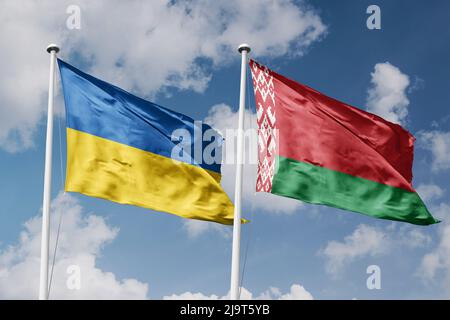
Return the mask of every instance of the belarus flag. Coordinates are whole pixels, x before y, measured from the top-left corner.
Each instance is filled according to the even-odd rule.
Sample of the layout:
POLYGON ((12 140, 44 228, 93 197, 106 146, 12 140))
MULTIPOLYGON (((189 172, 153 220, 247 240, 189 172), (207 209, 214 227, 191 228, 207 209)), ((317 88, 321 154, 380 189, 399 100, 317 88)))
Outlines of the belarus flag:
POLYGON ((250 64, 255 94, 259 130, 258 134, 259 158, 257 182, 257 190, 297 199, 314 204, 321 204, 365 214, 378 218, 402 221, 422 225, 432 224, 438 222, 430 213, 412 186, 412 172, 414 137, 399 125, 387 121, 377 116, 328 97, 313 89, 286 78, 251 60, 250 64))

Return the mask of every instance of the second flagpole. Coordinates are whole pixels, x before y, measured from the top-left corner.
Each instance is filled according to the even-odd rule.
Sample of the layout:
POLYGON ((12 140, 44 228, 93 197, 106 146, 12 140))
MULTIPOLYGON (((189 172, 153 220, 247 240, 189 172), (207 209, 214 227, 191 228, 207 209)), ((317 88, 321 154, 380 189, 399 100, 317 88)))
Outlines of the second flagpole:
POLYGON ((50 74, 49 81, 48 104, 47 124, 46 143, 44 181, 43 203, 42 212, 43 213, 42 220, 41 252, 40 263, 40 274, 39 297, 40 300, 48 300, 48 260, 49 256, 50 210, 51 189, 52 169, 52 155, 53 133, 53 115, 54 93, 55 73, 56 55, 59 51, 59 46, 52 44, 47 47, 47 51, 50 55, 50 74))
POLYGON ((232 300, 239 300, 240 296, 240 289, 239 285, 240 273, 240 235, 241 231, 242 183, 244 144, 244 122, 246 77, 247 59, 247 55, 251 49, 247 44, 241 44, 238 48, 238 50, 241 54, 241 68, 240 89, 239 110, 239 114, 237 138, 236 174, 235 187, 235 195, 234 202, 235 202, 233 231, 232 254, 231 275, 230 298, 232 300))

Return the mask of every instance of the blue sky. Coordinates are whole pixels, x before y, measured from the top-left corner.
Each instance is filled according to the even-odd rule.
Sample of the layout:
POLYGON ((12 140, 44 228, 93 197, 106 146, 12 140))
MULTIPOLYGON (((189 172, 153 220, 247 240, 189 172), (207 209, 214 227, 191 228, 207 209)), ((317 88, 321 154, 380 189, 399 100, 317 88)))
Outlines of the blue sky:
MULTIPOLYGON (((380 220, 331 208, 303 204, 272 196, 258 198, 251 190, 252 180, 247 177, 243 212, 253 220, 242 228, 242 255, 246 254, 243 286, 255 297, 290 298, 339 299, 450 298, 450 225, 447 221, 450 205, 447 201, 450 165, 450 90, 447 76, 450 69, 450 32, 446 20, 450 5, 447 1, 335 1, 286 1, 213 2, 195 1, 187 8, 181 3, 149 2, 145 4, 98 1, 95 5, 82 1, 71 1, 66 3, 7 1, 0 15, 1 60, 4 73, 0 77, 0 162, 2 182, 0 188, 0 298, 37 297, 39 217, 42 201, 48 56, 45 50, 47 43, 57 41, 61 44, 61 58, 83 70, 157 103, 201 120, 209 116, 221 128, 234 127, 239 96, 240 57, 235 48, 244 40, 252 46, 252 57, 276 71, 347 103, 384 115, 393 116, 417 137, 414 168, 414 184, 432 212, 444 221, 438 225, 423 227, 380 220), (381 8, 381 30, 368 30, 366 8, 375 3, 381 8), (366 267, 377 264, 381 269, 381 290, 368 290, 366 267), (81 29, 67 29, 68 5, 79 5, 81 29), (17 48, 9 47, 13 40, 17 48)), ((231 254, 231 229, 213 224, 193 224, 175 216, 79 195, 58 196, 62 188, 60 149, 65 162, 65 144, 63 103, 59 93, 56 107, 52 195, 56 199, 51 223, 56 226, 59 212, 63 214, 61 249, 56 264, 53 295, 63 298, 160 298, 169 296, 198 297, 225 296, 229 289, 231 254), (81 290, 70 290, 65 286, 67 265, 81 265, 81 290), (61 137, 58 128, 59 120, 63 128, 61 137)), ((228 169, 225 183, 232 186, 233 168, 228 169)))

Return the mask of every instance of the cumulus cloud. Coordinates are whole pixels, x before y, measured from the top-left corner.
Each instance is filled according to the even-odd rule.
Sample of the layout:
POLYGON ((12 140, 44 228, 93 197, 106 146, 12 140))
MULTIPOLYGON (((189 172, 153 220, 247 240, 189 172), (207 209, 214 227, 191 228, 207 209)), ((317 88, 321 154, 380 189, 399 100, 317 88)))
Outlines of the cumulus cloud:
POLYGON ((444 218, 449 216, 450 211, 450 207, 447 203, 442 203, 433 209, 433 211, 437 217, 443 220, 438 228, 438 243, 433 249, 422 258, 421 264, 418 270, 418 275, 427 282, 431 282, 435 281, 448 297, 450 293, 450 223, 444 218))
MULTIPOLYGON (((249 206, 251 211, 255 213, 262 210, 276 214, 292 214, 305 205, 302 202, 292 199, 276 196, 268 193, 260 192, 256 192, 257 150, 256 115, 246 109, 244 126, 245 134, 243 184, 242 197, 245 205, 249 206)), ((225 104, 217 104, 212 107, 204 121, 219 131, 225 139, 223 147, 222 181, 221 184, 231 199, 234 199, 234 186, 236 174, 235 154, 236 154, 236 129, 238 125, 238 112, 234 112, 231 107, 225 104)), ((230 228, 213 223, 201 221, 188 220, 184 220, 183 224, 190 237, 196 237, 207 232, 216 232, 225 237, 229 237, 231 232, 230 228)), ((248 215, 244 217, 251 220, 251 216, 248 215)))
MULTIPOLYGON (((266 193, 256 192, 257 156, 257 134, 256 115, 246 109, 244 127, 245 131, 245 135, 243 181, 243 187, 242 196, 244 204, 250 207, 252 212, 258 212, 262 210, 277 214, 292 214, 303 207, 303 203, 293 199, 281 197, 266 193)), ((238 125, 238 112, 234 112, 227 104, 219 104, 211 107, 205 121, 220 132, 225 139, 223 148, 222 180, 221 184, 232 200, 234 198, 236 167, 235 163, 236 145, 236 129, 238 125)), ((217 230, 215 224, 199 222, 192 222, 187 220, 184 224, 191 235, 196 236, 208 231, 217 230)), ((244 218, 251 219, 248 215, 244 218)), ((222 236, 227 234, 221 232, 222 236)))
POLYGON ((399 227, 395 224, 390 225, 384 229, 361 224, 349 235, 346 236, 343 241, 332 240, 318 253, 327 259, 326 264, 326 270, 330 275, 335 276, 341 273, 344 267, 354 261, 366 257, 378 257, 386 254, 390 252, 396 247, 416 248, 428 246, 431 242, 431 237, 425 233, 415 228, 404 225, 399 227))
POLYGON ((329 242, 323 250, 322 253, 328 260, 326 266, 327 273, 336 274, 342 269, 345 264, 350 262, 359 257, 366 256, 378 256, 386 251, 385 243, 386 241, 386 234, 382 231, 373 227, 365 225, 359 225, 351 235, 346 236, 342 242, 336 241, 334 240, 329 242))
POLYGON ((313 296, 302 286, 298 284, 293 284, 290 288, 289 292, 283 294, 278 288, 272 287, 268 290, 262 293, 257 299, 270 300, 313 300, 313 296))
MULTIPOLYGON (((275 287, 271 287, 265 291, 256 296, 254 296, 251 292, 244 288, 241 288, 241 294, 240 298, 243 300, 309 300, 313 300, 313 296, 302 286, 298 284, 293 284, 290 288, 289 292, 283 294, 280 289, 275 287)), ((224 296, 219 296, 214 294, 208 295, 201 293, 196 293, 186 292, 179 295, 175 294, 168 296, 163 297, 163 299, 168 300, 222 300, 229 299, 229 293, 224 296)))
POLYGON ((150 97, 168 87, 202 92, 207 86, 213 70, 237 58, 236 46, 244 40, 251 44, 255 55, 278 56, 288 52, 300 56, 308 46, 325 35, 326 29, 317 13, 302 2, 298 3, 288 0, 254 0, 244 1, 232 0, 208 1, 204 0, 188 1, 134 1, 104 0, 92 1, 82 0, 75 3, 81 10, 81 29, 70 30, 66 28, 67 8, 73 1, 30 0, 24 3, 12 0, 3 1, 0 16, 0 43, 2 47, 0 59, 8 62, 3 64, 0 76, 0 147, 12 152, 26 149, 33 145, 35 128, 45 112, 49 59, 44 47, 51 42, 58 42, 62 48, 61 57, 85 65, 84 70, 145 97, 150 97))
POLYGON ((385 63, 377 63, 374 68, 374 72, 371 75, 371 80, 372 86, 368 89, 367 106, 368 111, 377 114, 385 119, 395 123, 403 124, 408 114, 408 109, 409 101, 406 94, 407 89, 410 84, 410 80, 408 76, 400 71, 400 69, 386 61, 385 63))
MULTIPOLYGON (((253 210, 259 210, 264 209, 276 213, 282 213, 291 214, 302 207, 302 203, 296 200, 280 197, 265 193, 256 193, 257 153, 257 134, 256 115, 248 110, 246 110, 244 124, 245 134, 243 184, 243 200, 252 206, 253 210)), ((238 112, 233 112, 231 108, 224 104, 218 104, 211 108, 205 122, 209 124, 221 132, 225 139, 223 154, 224 163, 222 167, 222 185, 231 197, 234 197, 235 169, 235 156, 237 143, 235 138, 238 121, 238 112)))
POLYGON ((448 299, 450 295, 450 224, 448 220, 448 217, 450 213, 450 205, 446 203, 442 203, 432 209, 437 218, 442 220, 438 227, 436 244, 432 250, 423 256, 420 266, 417 271, 417 275, 429 286, 433 286, 436 297, 448 299))
POLYGON ((209 232, 213 232, 227 238, 231 237, 232 233, 232 230, 230 226, 223 225, 206 221, 190 219, 183 219, 183 225, 187 233, 190 238, 195 238, 205 233, 209 232))
POLYGON ((427 150, 431 152, 432 156, 432 171, 437 172, 444 170, 448 170, 450 167, 450 132, 440 131, 421 131, 418 135, 419 148, 420 147, 427 150))
POLYGON ((445 192, 442 188, 437 185, 433 184, 420 184, 416 189, 416 190, 421 197, 425 202, 435 200, 441 198, 445 192))
POLYGON ((57 28, 55 23, 59 22, 62 26, 64 21, 58 18, 58 12, 65 13, 65 7, 53 6, 39 6, 37 1, 29 1, 22 3, 15 1, 3 1, 0 13, 0 42, 2 49, 0 53, 0 60, 4 62, 0 76, 0 146, 7 150, 12 152, 32 146, 34 129, 43 114, 49 74, 49 59, 45 49, 50 42, 60 40, 59 32, 61 28, 57 28))
MULTIPOLYGON (((175 294, 163 297, 163 300, 225 300, 229 299, 229 292, 227 295, 223 296, 219 296, 215 294, 208 295, 200 292, 194 293, 188 291, 180 294, 179 295, 175 294)), ((252 299, 252 293, 247 290, 248 289, 242 288, 241 287, 241 292, 240 299, 244 300, 248 300, 252 299)))
MULTIPOLYGON (((91 214, 85 214, 75 198, 67 194, 61 194, 52 202, 51 209, 52 222, 62 213, 63 221, 59 241, 50 296, 53 299, 147 299, 148 285, 135 279, 118 279, 113 273, 102 270, 97 265, 97 260, 104 246, 112 241, 117 235, 118 229, 108 225, 103 217, 91 214), (67 284, 73 274, 69 266, 74 266, 80 273, 80 285, 79 290, 67 284)), ((0 252, 0 299, 35 299, 38 295, 40 262, 41 216, 39 215, 26 222, 17 244, 8 247, 0 252)), ((54 238, 56 240, 57 224, 53 223, 51 229, 52 247, 50 253, 54 251, 54 238)))

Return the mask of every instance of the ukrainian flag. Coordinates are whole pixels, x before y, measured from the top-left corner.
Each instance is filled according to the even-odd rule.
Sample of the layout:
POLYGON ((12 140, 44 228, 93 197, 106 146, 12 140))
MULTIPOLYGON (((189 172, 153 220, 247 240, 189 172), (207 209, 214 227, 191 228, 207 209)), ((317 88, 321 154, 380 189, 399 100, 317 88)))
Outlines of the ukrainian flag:
POLYGON ((209 150, 214 158, 222 157, 219 152, 222 141, 219 133, 211 134, 211 128, 204 124, 200 125, 191 118, 137 97, 119 88, 80 71, 62 60, 58 60, 61 75, 66 111, 67 133, 67 166, 65 190, 105 199, 120 203, 139 206, 188 218, 213 221, 225 224, 233 224, 233 205, 221 186, 220 161, 199 161, 195 155, 202 155, 209 150), (206 144, 203 137, 207 132, 210 143, 206 144))

